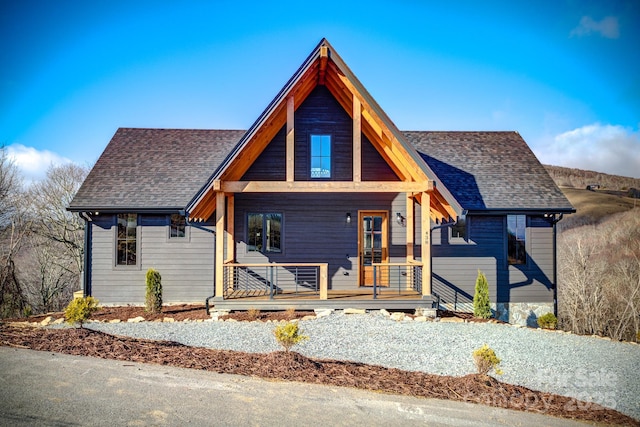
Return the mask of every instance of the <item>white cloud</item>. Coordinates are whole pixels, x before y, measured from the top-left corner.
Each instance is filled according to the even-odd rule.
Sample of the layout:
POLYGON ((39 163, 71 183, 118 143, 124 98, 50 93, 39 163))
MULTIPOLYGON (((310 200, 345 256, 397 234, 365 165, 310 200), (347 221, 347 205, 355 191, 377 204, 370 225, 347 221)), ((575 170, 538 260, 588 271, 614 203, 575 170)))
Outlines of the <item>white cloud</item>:
POLYGON ((640 178, 640 131, 617 125, 603 125, 596 123, 562 133, 554 137, 535 151, 542 162, 546 164, 570 167, 589 170, 630 177, 640 178))
POLYGON ((7 151, 8 157, 13 160, 15 164, 21 172, 27 183, 39 180, 45 177, 46 173, 50 166, 70 163, 70 160, 48 150, 38 150, 32 147, 28 147, 21 144, 13 144, 6 147, 7 151))
POLYGON ((592 33, 598 33, 603 37, 612 39, 616 39, 620 36, 618 18, 610 16, 605 18, 598 22, 589 16, 583 16, 580 21, 579 25, 571 31, 570 36, 578 36, 578 37, 590 35, 592 33))

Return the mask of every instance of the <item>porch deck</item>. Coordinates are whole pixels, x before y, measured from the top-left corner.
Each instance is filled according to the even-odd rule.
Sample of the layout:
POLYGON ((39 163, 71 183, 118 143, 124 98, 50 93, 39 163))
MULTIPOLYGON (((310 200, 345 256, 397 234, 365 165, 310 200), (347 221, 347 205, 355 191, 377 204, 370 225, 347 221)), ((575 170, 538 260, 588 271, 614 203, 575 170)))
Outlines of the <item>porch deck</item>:
POLYGON ((286 291, 277 293, 272 299, 267 292, 243 291, 237 290, 226 296, 224 300, 211 300, 213 309, 236 310, 247 310, 252 309, 267 310, 285 310, 291 308, 298 310, 329 309, 341 309, 350 308, 365 309, 412 310, 418 308, 433 308, 436 299, 431 296, 424 296, 413 290, 379 289, 376 297, 374 300, 372 288, 362 288, 353 290, 328 290, 327 300, 319 299, 318 293, 313 291, 305 292, 293 292, 286 291))

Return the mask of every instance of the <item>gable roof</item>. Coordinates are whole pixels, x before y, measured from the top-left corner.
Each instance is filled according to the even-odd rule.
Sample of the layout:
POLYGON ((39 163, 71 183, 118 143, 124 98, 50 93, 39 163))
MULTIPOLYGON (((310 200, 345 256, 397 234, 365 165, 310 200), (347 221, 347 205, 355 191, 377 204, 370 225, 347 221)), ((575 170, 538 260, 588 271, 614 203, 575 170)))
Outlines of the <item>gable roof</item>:
POLYGON ((555 183, 518 132, 453 132, 405 131, 404 135, 416 148, 424 160, 464 208, 470 211, 501 210, 507 211, 528 210, 555 212, 573 212, 573 207, 555 183))
MULTIPOLYGON (((190 216, 200 220, 208 218, 215 209, 214 196, 216 185, 225 180, 236 181, 246 172, 252 160, 256 159, 276 134, 287 122, 290 108, 296 109, 306 98, 317 85, 325 85, 345 111, 353 118, 355 114, 361 115, 361 131, 373 145, 402 181, 425 183, 425 189, 428 184, 436 181, 437 176, 421 158, 412 145, 407 142, 403 135, 344 62, 327 40, 323 38, 250 128, 226 158, 212 174, 208 182, 195 196, 186 208, 190 216), (356 114, 355 108, 361 109, 356 114)), ((462 208, 443 184, 433 190, 434 197, 430 199, 432 216, 439 219, 454 217, 462 208)))
POLYGON ((115 134, 74 197, 68 209, 72 211, 174 211, 183 209, 189 201, 206 182, 212 172, 221 162, 246 131, 239 130, 133 129, 129 128, 120 128, 115 134))

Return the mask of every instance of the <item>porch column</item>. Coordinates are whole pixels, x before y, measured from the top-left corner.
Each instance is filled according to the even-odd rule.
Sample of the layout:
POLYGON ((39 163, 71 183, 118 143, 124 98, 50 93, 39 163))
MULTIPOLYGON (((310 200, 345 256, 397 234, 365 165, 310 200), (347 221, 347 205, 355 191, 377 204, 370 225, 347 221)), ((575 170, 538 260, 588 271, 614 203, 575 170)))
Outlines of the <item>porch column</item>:
POLYGON ((227 225, 225 233, 226 237, 226 257, 225 262, 235 262, 235 243, 234 238, 235 230, 235 226, 234 219, 235 221, 234 206, 234 194, 227 194, 227 209, 226 213, 227 219, 227 225))
POLYGON ((414 247, 415 225, 414 213, 415 199, 412 195, 408 195, 406 199, 406 262, 414 261, 414 247))
POLYGON ((430 236, 431 232, 430 227, 430 193, 426 192, 423 192, 421 198, 421 231, 422 235, 421 242, 421 255, 423 267, 422 276, 422 297, 431 295, 431 278, 432 274, 431 257, 431 245, 430 236))
POLYGON ((216 231, 215 240, 216 244, 215 259, 215 297, 219 299, 223 299, 224 289, 224 270, 225 232, 225 197, 224 192, 220 191, 216 193, 216 231))

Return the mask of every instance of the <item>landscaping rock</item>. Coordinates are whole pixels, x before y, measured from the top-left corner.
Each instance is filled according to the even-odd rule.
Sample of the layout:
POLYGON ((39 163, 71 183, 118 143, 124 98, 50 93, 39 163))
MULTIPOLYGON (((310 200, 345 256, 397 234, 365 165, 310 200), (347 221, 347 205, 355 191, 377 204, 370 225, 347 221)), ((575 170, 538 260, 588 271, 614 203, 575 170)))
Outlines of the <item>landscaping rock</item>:
POLYGON ((108 323, 114 324, 117 323, 121 323, 121 319, 111 319, 113 320, 109 320, 108 323))
POLYGON ((390 319, 396 321, 403 321, 405 318, 405 314, 401 312, 395 312, 391 314, 390 319))
POLYGON ((43 326, 47 326, 51 324, 53 320, 54 319, 50 316, 48 316, 40 322, 40 325, 43 326))
POLYGON ((314 309, 314 311, 317 319, 318 318, 325 317, 331 315, 333 311, 332 309, 314 309))
POLYGON ((137 323, 144 322, 145 320, 145 318, 141 316, 136 316, 138 317, 128 319, 127 322, 130 323, 137 323))
POLYGON ((346 308, 348 309, 344 309, 344 314, 366 314, 366 310, 364 309, 350 308, 346 308))

